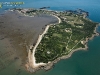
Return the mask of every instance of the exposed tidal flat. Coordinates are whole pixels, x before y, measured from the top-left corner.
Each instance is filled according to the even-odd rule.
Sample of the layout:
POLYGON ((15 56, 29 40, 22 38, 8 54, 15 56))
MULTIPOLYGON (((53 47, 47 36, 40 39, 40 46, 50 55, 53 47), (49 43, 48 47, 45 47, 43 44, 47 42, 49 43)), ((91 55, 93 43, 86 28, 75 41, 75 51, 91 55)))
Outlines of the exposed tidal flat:
MULTIPOLYGON (((10 44, 11 46, 8 47, 11 47, 12 46, 15 49, 15 52, 16 52, 16 56, 14 56, 14 58, 11 59, 14 61, 17 59, 18 60, 18 59, 21 59, 21 61, 23 61, 24 62, 25 61, 25 59, 28 55, 25 56, 25 54, 20 54, 20 53, 23 53, 26 52, 26 55, 28 51, 27 50, 29 49, 29 47, 31 44, 34 44, 37 39, 34 40, 34 41, 32 36, 35 36, 33 35, 34 34, 34 32, 32 32, 36 27, 35 28, 34 27, 32 27, 33 25, 32 24, 35 24, 33 22, 37 20, 39 21, 39 19, 36 18, 39 17, 42 19, 45 17, 46 18, 46 22, 47 22, 47 18, 49 18, 49 19, 52 18, 50 22, 44 25, 46 25, 50 23, 51 24, 51 23, 54 23, 54 20, 55 20, 55 24, 57 22, 57 19, 55 19, 55 17, 52 16, 44 15, 44 14, 35 15, 34 17, 31 17, 31 16, 25 16, 23 14, 20 14, 17 12, 16 11, 10 11, 5 13, 5 14, 1 14, 1 22, 0 23, 1 23, 1 27, 3 28, 1 29, 1 35, 5 37, 1 38, 1 40, 5 41, 3 39, 6 39, 6 38, 11 40, 9 40, 10 41, 10 44), (4 18, 6 19, 10 18, 10 20, 8 20, 6 22, 3 22, 4 18), (12 16, 15 16, 13 17, 14 21, 12 20, 12 16), (36 20, 33 21, 34 18, 35 18, 36 20), (6 27, 5 25, 7 25, 6 27), (30 32, 28 33, 28 31, 30 32), (6 15, 9 14, 9 15, 6 15), (18 15, 16 16, 16 15, 18 15), (19 15, 21 15, 19 16, 19 15), (42 17, 44 17, 42 18, 42 17), (30 19, 30 18, 32 18, 30 19), (27 21, 29 21, 27 22, 27 21), (7 24, 8 23, 8 25, 7 24), (31 26, 31 28, 30 27, 31 26), (10 28, 12 28, 10 29, 10 28), (16 31, 16 30, 18 30, 16 31), (16 35, 18 35, 16 36, 16 35), (27 38, 27 37, 29 37, 27 38), (23 47, 21 48, 21 47, 23 47), (18 16, 18 17, 17 16, 18 16), (21 24, 22 23, 22 24, 21 24), (17 25, 16 25, 17 24, 17 25), (28 25, 28 26, 27 26, 28 25), (31 28, 32 28, 32 29, 31 28), (34 28, 34 29, 33 28, 34 28), (27 35, 26 35, 27 34, 27 35), (24 50, 24 51, 23 51, 24 50), (26 51, 25 51, 26 50, 26 51), (22 52, 23 51, 23 52, 22 52), (19 52, 19 53, 18 52, 19 52), (18 53, 18 54, 17 53, 18 53), (18 57, 17 57, 18 56, 18 57), (14 59, 14 60, 13 59, 14 59)), ((86 19, 85 21, 83 20, 83 22, 81 22, 81 25, 83 25, 81 26, 82 28, 86 26, 90 26, 88 25, 89 24, 93 25, 93 29, 94 29, 97 23, 94 23, 91 21, 86 19)), ((73 29, 70 31, 77 29, 77 27, 70 26, 70 23, 73 25, 74 25, 72 22, 72 21, 71 22, 68 22, 69 24, 66 23, 65 22, 67 22, 65 19, 65 22, 61 23, 61 26, 70 26, 73 29), (67 24, 67 25, 66 25, 67 24)), ((56 60, 51 65, 51 67, 50 64, 47 65, 49 67, 50 66, 50 68, 52 67, 53 64, 56 63, 59 60, 63 58, 67 58, 67 57, 70 57, 72 53, 75 51, 73 49, 75 45, 73 45, 73 47, 71 48, 73 51, 70 53, 71 54, 65 57, 62 57, 62 58, 56 60)), ((73 18, 77 18, 77 16, 74 16, 74 14, 69 15, 69 13, 67 15, 69 19, 69 16, 72 16, 70 18, 72 18, 71 21, 73 18), (74 16, 74 17, 73 16, 74 16)), ((84 34, 84 37, 87 37, 88 36, 90 38, 92 34, 92 33, 90 33, 90 31, 89 31, 89 34, 86 34, 86 35, 84 34)), ((79 25, 80 23, 79 23, 79 20, 73 22, 75 22, 75 25, 77 25, 78 24, 79 25), (79 24, 78 24, 79 23, 79 24)), ((43 26, 41 27, 41 30, 38 35, 42 33, 42 30, 44 30, 43 26)), ((78 17, 80 16, 80 19, 83 19, 84 17, 83 17, 84 15, 80 15, 78 17)), ((18 72, 16 71, 17 73, 20 73, 21 72, 21 69, 18 69, 18 72)), ((80 39, 78 39, 80 43, 80 41, 83 41, 81 40, 83 38, 83 34, 82 37, 80 39)), ((69 31, 68 32, 65 29, 64 30, 66 33, 69 33, 69 31)), ((82 49, 80 48, 81 46, 78 46, 78 48, 80 48, 79 50, 82 49)), ((20 66, 24 65, 25 63, 23 63, 20 66)), ((75 42, 77 46, 78 42, 75 42)), ((65 13, 62 12, 61 14, 63 13, 63 16, 65 13)), ((81 32, 80 26, 78 29, 80 29, 81 32)), ((62 18, 62 14, 60 18, 62 18)), ((94 31, 94 35, 95 35, 95 31, 94 31)), ((35 61, 33 59, 30 60, 35 61)), ((88 31, 87 28, 86 31, 88 31)), ((72 32, 70 34, 70 37, 72 32)), ((75 34, 73 34, 73 37, 75 34)), ((43 57, 40 57, 40 58, 43 58, 43 57)), ((8 61, 11 61, 8 59, 8 61)), ((91 30, 93 32, 93 30, 91 30)), ((38 38, 38 36, 36 38, 38 38)), ((77 40, 76 38, 75 40, 77 40)), ((77 50, 77 48, 75 48, 77 50)), ((5 64, 3 64, 5 66, 5 64)), ((44 60, 41 60, 44 61, 44 60)), ((63 19, 62 20, 63 21, 63 19)), ((41 23, 43 23, 41 22, 41 23)), ((41 25, 39 24, 39 25, 41 25)), ((57 27, 55 26, 55 27, 57 27)), ((77 38, 79 38, 77 37, 77 38)), ((94 38, 92 37, 92 38, 94 38)), ((71 42, 69 41, 69 42, 71 42)), ((86 42, 88 42, 86 41, 86 42)), ((7 45, 9 45, 7 44, 7 45)), ((70 45, 70 46, 72 46, 70 45)), ((4 55, 2 54, 2 55, 4 55)), ((41 56, 39 55, 39 56, 41 56)), ((50 12, 50 11, 49 11, 50 12)), ((59 15, 59 14, 58 14, 59 15)), ((57 17, 56 17, 57 18, 57 17)), ((59 18, 58 18, 59 19, 59 18)), ((67 20, 68 20, 68 19, 67 20)), ((69 20, 70 21, 70 20, 69 20)), ((45 22, 45 21, 44 21, 45 22)), ((39 23, 39 22, 38 23, 39 23)), ((60 23, 60 22, 59 22, 60 23)), ((52 26, 51 26, 52 27, 52 26)), ((88 27, 87 27, 88 28, 88 27)), ((84 28, 85 29, 85 28, 84 28)), ((69 29, 68 29, 69 30, 69 29)), ((83 31, 82 31, 83 32, 83 31)), ((81 35, 81 34, 80 34, 81 35)), ((85 40, 85 39, 84 39, 85 40)), ((84 48, 84 47, 83 47, 84 48)), ((13 50, 13 49, 12 50, 13 50)), ((50 59, 51 60, 51 59, 50 59)), ((2 61, 2 60, 1 60, 2 61)), ((3 60, 4 61, 4 60, 3 60)), ((1 62, 2 63, 2 62, 1 62)), ((10 63, 11 64, 11 63, 10 63)), ((34 65, 35 66, 35 65, 34 65)), ((34 70, 34 69, 33 70, 34 70)))
MULTIPOLYGON (((29 73, 28 72, 24 70, 19 70, 22 71, 18 74, 21 75, 81 75, 79 74, 84 75, 98 75, 100 72, 98 70, 100 69, 100 65, 98 65, 100 62, 99 58, 100 60, 99 54, 100 56, 100 44, 99 46, 100 40, 100 36, 96 37, 92 40, 90 41, 89 41, 88 45, 89 49, 85 51, 83 50, 81 50, 77 52, 73 53, 73 54, 70 58, 63 60, 60 61, 56 64, 55 65, 51 70, 47 71, 42 70, 37 72, 33 74, 29 73)), ((16 69, 15 67, 16 63, 14 64, 11 65, 13 66, 8 67, 4 70, 0 72, 0 74, 4 75, 6 74, 13 75, 11 74, 16 75, 16 72, 18 72, 14 70, 16 69), (14 72, 11 72, 12 71, 14 72)), ((19 69, 17 66, 17 70, 19 69)))
MULTIPOLYGON (((99 37, 95 37, 93 40, 89 41, 88 46, 89 47, 87 51, 78 51, 74 53, 73 54, 71 57, 65 60, 62 60, 56 64, 55 64, 54 68, 51 69, 51 70, 44 72, 46 71, 40 71, 34 74, 27 73, 27 72, 22 70, 18 70, 20 66, 17 66, 17 71, 15 71, 16 69, 14 65, 15 65, 17 64, 13 64, 13 65, 9 67, 7 65, 6 69, 0 72, 0 75, 100 75, 100 57, 99 59, 100 55, 100 37, 98 36, 99 37), (15 73, 18 72, 17 74, 15 73)), ((28 7, 43 7, 44 5, 47 6, 49 5, 51 8, 51 9, 56 10, 60 10, 73 9, 80 8, 84 9, 90 13, 89 18, 93 20, 94 21, 100 22, 100 14, 99 16, 100 10, 99 11, 100 6, 100 1, 98 0, 92 1, 94 0, 79 0, 75 1, 71 0, 67 1, 69 0, 52 0, 54 1, 46 0, 34 0, 34 3, 33 0, 28 1, 22 0, 26 2, 24 6, 25 8, 28 7)), ((0 0, 2 1, 6 1, 6 0, 0 0)), ((21 1, 19 0, 14 0, 17 1, 21 1)), ((12 0, 8 0, 7 1, 11 1, 12 0)))
MULTIPOLYGON (((4 12, 6 13, 0 14, 0 72, 2 75, 2 71, 8 70, 5 68, 9 67, 13 67, 17 68, 13 70, 15 74, 20 73, 21 69, 19 68, 24 68, 24 70, 25 70, 24 66, 28 55, 28 51, 26 50, 29 50, 31 44, 32 46, 35 42, 36 44, 37 39, 39 35, 40 34, 44 31, 45 25, 58 22, 58 18, 57 20, 55 17, 48 15, 42 14, 37 16, 31 17, 25 16, 15 11, 16 12, 9 11, 4 12)), ((8 74, 10 75, 10 73, 8 74)))

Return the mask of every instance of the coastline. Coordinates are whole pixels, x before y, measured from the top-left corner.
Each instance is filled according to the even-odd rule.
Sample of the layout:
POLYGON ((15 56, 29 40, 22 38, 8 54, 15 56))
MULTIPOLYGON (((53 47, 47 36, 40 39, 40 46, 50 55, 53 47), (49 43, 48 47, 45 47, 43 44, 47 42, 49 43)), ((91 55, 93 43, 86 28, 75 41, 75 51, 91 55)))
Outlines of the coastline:
MULTIPOLYGON (((24 65, 26 64, 28 53, 30 46, 31 45, 35 44, 37 40, 39 34, 41 34, 44 30, 45 25, 52 23, 57 23, 58 21, 58 19, 50 15, 51 16, 47 16, 47 14, 45 18, 45 14, 42 16, 28 17, 21 14, 16 11, 10 12, 12 11, 7 10, 9 11, 4 11, 6 12, 1 15, 0 16, 0 33, 1 37, 0 38, 1 42, 1 46, 3 45, 5 46, 1 47, 1 49, 5 48, 4 49, 0 54, 1 56, 2 54, 2 58, 4 57, 6 58, 2 59, 4 62, 3 64, 7 63, 7 64, 7 65, 11 65, 13 64, 11 63, 8 64, 8 62, 6 62, 6 61, 10 60, 9 61, 10 62, 18 60, 18 66, 22 65, 22 66, 24 69, 25 71, 25 67, 24 65), (13 54, 9 55, 10 52, 13 52, 13 54), (6 43, 10 42, 9 43, 9 44, 6 43), (8 52, 9 51, 9 53, 5 53, 8 52), (4 53, 2 53, 3 51, 4 53), (4 43, 6 44, 3 44, 4 43), (11 58, 13 59, 10 59, 11 58)), ((21 68, 21 67, 17 67, 16 65, 16 68, 21 68)))
MULTIPOLYGON (((46 25, 45 29, 42 34, 40 34, 36 43, 35 46, 30 46, 30 48, 28 54, 28 60, 27 64, 25 64, 27 70, 31 72, 35 72, 37 70, 42 69, 39 67, 43 66, 46 66, 51 64, 51 62, 45 63, 40 62, 42 63, 36 63, 36 60, 34 54, 35 56, 35 51, 37 47, 41 41, 44 35, 45 34, 46 34, 50 26, 54 24, 48 24, 50 25, 46 25), (32 49, 33 52, 31 52, 32 49)), ((50 15, 56 17, 58 20, 58 24, 61 23, 61 20, 58 16, 54 15, 50 15)), ((53 64, 52 64, 50 68, 51 68, 53 64)), ((46 68, 41 68, 44 69, 46 68)), ((48 70, 47 68, 46 70, 48 70)))
MULTIPOLYGON (((47 70, 51 69, 53 65, 62 59, 66 59, 70 57, 71 57, 71 55, 75 52, 79 50, 87 50, 88 48, 87 44, 89 40, 91 40, 95 37, 93 36, 98 36, 99 35, 96 31, 96 30, 98 26, 97 24, 94 30, 94 34, 91 34, 93 35, 89 38, 86 38, 84 42, 83 40, 85 47, 86 48, 80 48, 73 50, 72 49, 68 55, 65 55, 61 57, 59 57, 53 61, 52 62, 44 63, 40 62, 42 63, 36 63, 36 60, 34 55, 35 53, 35 51, 38 45, 41 41, 41 40, 44 35, 48 30, 50 25, 53 25, 51 24, 49 25, 47 25, 44 31, 41 35, 39 35, 36 45, 34 47, 33 45, 31 46, 30 47, 28 54, 28 61, 26 65, 25 65, 28 71, 31 72, 36 72, 38 70, 43 69, 47 70), (31 52, 32 49, 33 52, 31 52)), ((61 23, 61 19, 57 16, 55 15, 51 15, 55 17, 59 20, 58 24, 61 23)), ((31 17, 35 17, 33 16, 31 16, 31 17)), ((28 15, 23 15, 26 16, 28 15)), ((29 16, 29 17, 30 17, 30 16, 29 16)))

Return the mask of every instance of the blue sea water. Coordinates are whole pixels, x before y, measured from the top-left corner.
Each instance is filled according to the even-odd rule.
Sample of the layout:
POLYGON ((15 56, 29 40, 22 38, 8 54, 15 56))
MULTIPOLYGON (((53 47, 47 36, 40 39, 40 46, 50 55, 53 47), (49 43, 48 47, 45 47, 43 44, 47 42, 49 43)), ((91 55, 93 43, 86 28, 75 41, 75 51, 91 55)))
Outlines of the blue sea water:
MULTIPOLYGON (((17 75, 100 75, 100 36, 97 37, 95 37, 92 41, 91 39, 88 43, 88 48, 89 46, 88 50, 85 51, 81 50, 73 53, 73 54, 70 58, 63 60, 60 61, 56 64, 55 65, 51 70, 47 71, 41 70, 43 71, 39 71, 33 74, 31 74, 25 71, 23 71, 19 74, 17 75)), ((17 1, 15 2, 22 1, 26 3, 20 7, 27 8, 38 8, 46 6, 50 6, 50 9, 53 10, 61 11, 68 10, 74 10, 78 8, 82 9, 89 12, 89 18, 94 21, 96 22, 100 22, 100 0, 0 0, 2 2, 4 2, 17 1)), ((2 74, 1 72, 0 75, 7 75, 8 72, 10 72, 9 75, 14 75, 16 74, 12 72, 14 71, 10 71, 14 69, 14 67, 8 67, 7 70, 3 71, 2 70, 2 74), (12 69, 10 70, 9 70, 10 68, 12 69)), ((3 10, 9 8, 13 8, 11 7, 6 7, 6 6, 1 9, 0 10, 3 10)), ((98 31, 100 31, 100 28, 98 28, 98 31)))
MULTIPOLYGON (((90 18, 94 21, 100 22, 100 15, 99 17, 100 9, 99 11, 100 7, 100 0, 94 0, 96 1, 92 0, 0 0, 0 2, 22 2, 22 1, 26 3, 20 7, 27 8, 34 8, 32 7, 37 8, 38 8, 46 6, 50 6, 51 8, 49 9, 61 11, 70 9, 74 10, 78 8, 80 8, 89 12, 90 14, 90 18)), ((3 9, 11 8, 11 6, 7 7, 8 6, 4 6, 3 9)), ((14 7, 13 5, 12 9, 14 7)))

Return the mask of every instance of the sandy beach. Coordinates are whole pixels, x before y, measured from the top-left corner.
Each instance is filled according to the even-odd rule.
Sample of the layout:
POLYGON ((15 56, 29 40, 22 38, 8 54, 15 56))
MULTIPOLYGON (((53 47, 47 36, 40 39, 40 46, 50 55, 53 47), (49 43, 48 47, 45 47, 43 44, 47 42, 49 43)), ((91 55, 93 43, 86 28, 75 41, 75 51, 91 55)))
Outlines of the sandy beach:
MULTIPOLYGON (((45 34, 46 34, 50 26, 50 25, 54 25, 52 24, 50 24, 46 26, 45 29, 42 34, 40 34, 36 43, 35 46, 32 46, 29 48, 32 49, 33 52, 31 53, 30 49, 29 51, 28 56, 29 62, 27 63, 27 67, 26 65, 28 71, 30 71, 30 67, 31 68, 34 70, 31 72, 34 72, 40 68, 38 67, 44 66, 48 66, 46 65, 51 63, 50 62, 46 63, 41 63, 43 62, 37 63, 36 64, 35 53, 36 49, 39 44, 41 41, 44 35, 45 34)), ((57 16, 53 15, 51 15, 58 19, 58 24, 61 23, 61 19, 57 16)))

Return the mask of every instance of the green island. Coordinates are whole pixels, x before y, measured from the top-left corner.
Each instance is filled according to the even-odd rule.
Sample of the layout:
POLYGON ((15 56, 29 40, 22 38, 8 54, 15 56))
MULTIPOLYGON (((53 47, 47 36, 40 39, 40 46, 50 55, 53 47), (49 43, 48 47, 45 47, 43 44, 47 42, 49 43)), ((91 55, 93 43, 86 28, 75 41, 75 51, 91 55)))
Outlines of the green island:
POLYGON ((85 39, 91 37, 94 33, 93 31, 96 25, 96 23, 94 23, 86 19, 81 18, 83 17, 77 16, 79 17, 74 16, 74 14, 70 16, 66 16, 66 18, 68 17, 69 19, 69 17, 73 19, 70 19, 74 21, 74 24, 71 24, 71 22, 67 23, 64 20, 62 23, 55 25, 50 26, 49 30, 48 31, 44 36, 42 40, 36 50, 35 57, 36 57, 36 61, 37 63, 42 62, 47 63, 48 61, 52 61, 64 55, 68 55, 72 50, 80 48, 85 48, 85 46, 83 42, 85 39), (83 23, 85 24, 81 24, 79 23, 81 19, 82 23, 83 23))
POLYGON ((39 62, 48 63, 49 61, 53 61, 59 57, 66 55, 67 55, 73 50, 79 49, 79 48, 83 49, 81 48, 86 48, 86 46, 85 46, 87 42, 86 40, 88 37, 88 39, 92 37, 96 34, 95 28, 98 23, 93 22, 87 18, 86 19, 87 13, 88 12, 84 12, 78 13, 80 12, 64 11, 54 11, 50 10, 34 9, 23 10, 21 9, 16 9, 18 10, 25 14, 26 15, 33 16, 41 14, 54 15, 60 18, 61 19, 61 23, 53 24, 51 24, 48 30, 44 36, 43 36, 41 41, 37 47, 35 53, 36 63, 41 63, 39 62))

